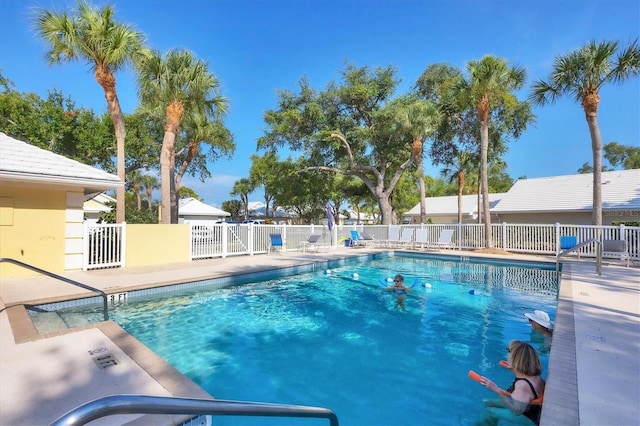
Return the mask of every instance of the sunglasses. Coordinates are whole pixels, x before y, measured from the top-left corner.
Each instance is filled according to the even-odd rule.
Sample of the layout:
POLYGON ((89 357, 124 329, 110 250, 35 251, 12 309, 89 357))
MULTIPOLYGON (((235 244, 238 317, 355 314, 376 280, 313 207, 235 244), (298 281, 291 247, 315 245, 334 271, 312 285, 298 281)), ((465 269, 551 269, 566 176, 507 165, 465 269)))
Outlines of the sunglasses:
POLYGON ((400 280, 394 280, 394 282, 398 283, 402 281, 400 280))

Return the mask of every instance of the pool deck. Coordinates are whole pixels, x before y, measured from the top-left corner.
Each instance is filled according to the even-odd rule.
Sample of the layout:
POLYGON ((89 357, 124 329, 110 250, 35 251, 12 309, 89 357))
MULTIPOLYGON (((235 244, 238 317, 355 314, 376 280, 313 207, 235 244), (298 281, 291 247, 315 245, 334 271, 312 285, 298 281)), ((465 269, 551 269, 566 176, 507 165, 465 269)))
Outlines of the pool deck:
MULTIPOLYGON (((21 305, 87 297, 86 291, 46 277, 2 279, 0 289, 0 425, 47 425, 72 408, 96 398, 116 394, 136 394, 206 398, 210 396, 111 321, 59 333, 39 336, 21 305), (106 352, 117 359, 117 365, 101 368, 97 359, 106 352)), ((563 259, 564 266, 547 377, 548 381, 541 423, 545 425, 638 425, 640 417, 640 270, 637 262, 629 269, 617 261, 603 263, 601 277, 596 274, 593 260, 563 259)), ((65 273, 65 277, 100 289, 109 294, 138 289, 298 265, 379 251, 375 249, 338 248, 318 253, 290 252, 283 254, 232 257, 160 266, 65 273)), ((185 416, 165 417, 118 415, 94 421, 92 425, 128 424, 132 426, 146 424, 174 424, 183 420, 185 416)), ((507 258, 554 262, 553 257, 512 255, 507 258)), ((447 252, 464 256, 475 256, 474 252, 447 252)), ((480 254, 484 257, 504 258, 504 256, 480 254)))

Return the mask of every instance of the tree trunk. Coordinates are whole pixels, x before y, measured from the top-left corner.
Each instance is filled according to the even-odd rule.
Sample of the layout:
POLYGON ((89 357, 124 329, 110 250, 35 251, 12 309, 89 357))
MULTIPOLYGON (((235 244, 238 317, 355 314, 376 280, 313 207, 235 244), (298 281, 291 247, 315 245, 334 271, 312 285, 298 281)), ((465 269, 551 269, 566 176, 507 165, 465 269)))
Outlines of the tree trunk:
POLYGON ((459 170, 457 174, 458 186, 458 197, 457 201, 458 205, 458 223, 461 224, 462 222, 462 200, 463 190, 465 182, 465 173, 463 170, 459 170))
POLYGON ((493 248, 492 230, 491 225, 490 211, 488 187, 488 178, 487 174, 488 162, 488 143, 489 139, 488 134, 488 124, 487 120, 481 120, 481 157, 480 180, 482 199, 482 207, 484 218, 485 240, 485 248, 493 248))
POLYGON ((419 159, 418 162, 419 186, 420 190, 420 223, 423 224, 427 222, 426 213, 426 195, 424 175, 423 168, 423 163, 421 159, 419 159))
POLYGON ((389 194, 382 194, 377 197, 381 215, 381 224, 386 225, 393 224, 393 210, 389 200, 389 194))
POLYGON ((598 226, 602 226, 602 184, 601 180, 602 168, 602 140, 597 121, 597 111, 600 98, 598 93, 587 95, 582 103, 584 109, 587 122, 589 128, 592 146, 593 162, 593 188, 592 211, 592 224, 598 226))
POLYGON ((173 181, 171 178, 171 157, 170 152, 174 150, 175 146, 175 133, 165 129, 160 159, 161 177, 161 224, 171 224, 171 196, 173 181))
POLYGON ((116 189, 116 223, 121 223, 125 221, 125 190, 124 185, 125 179, 125 142, 126 134, 123 115, 116 92, 115 83, 115 77, 111 71, 107 68, 103 68, 97 67, 94 73, 95 78, 99 85, 103 88, 109 111, 114 127, 117 147, 116 151, 117 161, 117 175, 123 184, 116 189))
POLYGON ((177 208, 177 196, 175 188, 175 143, 180 122, 184 112, 184 108, 181 102, 177 101, 173 101, 166 107, 166 122, 160 161, 161 169, 161 187, 162 198, 161 223, 165 224, 178 223, 177 208))

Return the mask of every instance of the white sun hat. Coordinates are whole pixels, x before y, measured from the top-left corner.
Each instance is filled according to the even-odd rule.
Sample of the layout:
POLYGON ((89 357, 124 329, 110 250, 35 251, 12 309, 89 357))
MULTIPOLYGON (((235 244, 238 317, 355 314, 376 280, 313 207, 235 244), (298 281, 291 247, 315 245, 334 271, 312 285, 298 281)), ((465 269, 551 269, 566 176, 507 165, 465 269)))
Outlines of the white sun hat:
POLYGON ((524 316, 533 321, 550 330, 553 330, 553 324, 550 319, 549 315, 544 311, 536 310, 532 313, 524 313, 524 316))

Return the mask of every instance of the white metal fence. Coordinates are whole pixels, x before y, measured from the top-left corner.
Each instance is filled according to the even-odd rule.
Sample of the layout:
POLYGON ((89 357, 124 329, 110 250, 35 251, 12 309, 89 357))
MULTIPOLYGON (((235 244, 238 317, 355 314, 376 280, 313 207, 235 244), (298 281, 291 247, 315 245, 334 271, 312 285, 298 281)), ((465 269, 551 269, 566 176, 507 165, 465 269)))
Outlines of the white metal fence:
MULTIPOLYGON (((254 224, 224 224, 208 225, 191 225, 191 237, 190 256, 191 260, 242 255, 264 254, 269 252, 271 234, 281 234, 285 251, 297 251, 312 233, 321 234, 320 245, 328 248, 347 243, 351 236, 351 230, 365 230, 378 241, 389 241, 390 226, 386 225, 337 225, 331 230, 321 225, 276 225, 254 224)), ((492 225, 493 246, 509 252, 554 255, 561 250, 561 237, 575 237, 576 244, 593 239, 599 240, 612 239, 626 241, 631 259, 640 260, 640 227, 575 225, 559 224, 514 224, 502 223, 492 225)), ((84 270, 114 267, 124 267, 126 240, 126 223, 102 225, 85 225, 84 270)), ((454 229, 452 245, 459 250, 471 250, 485 248, 485 233, 483 224, 425 224, 421 225, 401 225, 401 230, 408 229, 415 236, 415 229, 427 229, 428 241, 436 242, 443 229, 454 229)), ((596 257, 596 242, 581 248, 575 255, 587 257, 596 257)))
POLYGON ((85 224, 84 229, 83 250, 83 270, 104 268, 125 267, 126 231, 126 222, 119 224, 103 224, 89 225, 85 224))

